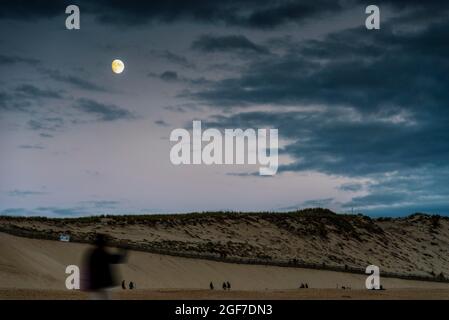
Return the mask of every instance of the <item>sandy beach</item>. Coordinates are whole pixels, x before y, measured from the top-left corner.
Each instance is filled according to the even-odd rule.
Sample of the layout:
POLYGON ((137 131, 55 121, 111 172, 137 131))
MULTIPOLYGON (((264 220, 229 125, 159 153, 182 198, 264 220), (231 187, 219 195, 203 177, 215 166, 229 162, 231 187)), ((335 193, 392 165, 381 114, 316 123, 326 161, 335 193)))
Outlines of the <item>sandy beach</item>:
MULTIPOLYGON (((117 299, 440 299, 449 298, 449 284, 445 283, 406 280, 390 278, 382 278, 381 283, 388 290, 375 292, 364 289, 366 276, 340 272, 269 266, 236 264, 161 255, 130 250, 127 263, 119 266, 117 272, 120 280, 133 281, 138 289, 132 291, 116 288, 112 290, 112 298, 117 299), (223 281, 229 281, 232 285, 231 291, 222 291, 221 286, 223 281), (310 289, 298 289, 301 283, 307 283, 310 289), (214 282, 215 290, 209 290, 209 282, 214 282), (350 290, 342 290, 341 286, 350 287, 350 290)), ((74 264, 82 266, 83 256, 90 245, 24 238, 0 233, 0 299, 87 299, 89 294, 78 291, 70 291, 65 288, 65 266, 74 264)))

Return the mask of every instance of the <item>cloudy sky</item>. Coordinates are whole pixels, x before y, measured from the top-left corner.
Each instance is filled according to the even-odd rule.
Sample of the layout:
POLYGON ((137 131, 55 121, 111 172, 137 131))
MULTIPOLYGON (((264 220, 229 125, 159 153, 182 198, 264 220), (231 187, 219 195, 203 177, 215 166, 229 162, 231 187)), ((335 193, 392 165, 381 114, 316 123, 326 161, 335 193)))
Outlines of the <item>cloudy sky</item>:
POLYGON ((155 213, 218 210, 285 210, 321 206, 340 212, 360 212, 372 215, 403 215, 415 212, 449 214, 449 4, 445 1, 264 1, 260 0, 204 1, 17 1, 1 1, 0 17, 0 215, 21 215, 74 216, 111 213, 155 213), (175 166, 170 163, 170 132, 176 128, 191 128, 193 120, 201 120, 205 126, 219 128, 278 128, 281 148, 279 172, 273 177, 259 177, 258 166, 206 165, 175 166), (365 29, 365 6, 376 3, 381 9, 381 30, 365 29), (65 6, 78 4, 81 11, 81 30, 65 29, 65 6), (112 74, 110 64, 115 57, 124 60, 127 69, 120 75, 112 74))

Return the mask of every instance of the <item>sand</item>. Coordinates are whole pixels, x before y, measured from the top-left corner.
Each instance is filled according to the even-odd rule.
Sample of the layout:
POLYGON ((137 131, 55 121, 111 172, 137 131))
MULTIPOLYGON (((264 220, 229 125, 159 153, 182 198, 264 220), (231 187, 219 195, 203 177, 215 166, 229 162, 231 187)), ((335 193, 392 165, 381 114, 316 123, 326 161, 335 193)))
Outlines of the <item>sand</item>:
MULTIPOLYGON (((445 289, 430 289, 426 290, 418 289, 393 289, 382 291, 329 289, 285 290, 240 291, 202 290, 174 290, 143 290, 139 289, 131 291, 121 291, 115 290, 111 292, 110 298, 114 300, 222 300, 323 300, 327 299, 338 300, 427 300, 432 299, 445 300, 449 300, 449 290, 445 289)), ((57 290, 10 289, 0 289, 0 299, 53 300, 80 300, 89 299, 89 294, 79 291, 57 290)))
POLYGON ((172 252, 180 254, 185 253, 198 258, 205 256, 219 257, 222 253, 228 259, 256 260, 260 262, 286 263, 295 260, 300 263, 344 269, 345 267, 363 269, 372 264, 380 267, 380 271, 410 276, 435 277, 442 275, 449 277, 449 218, 418 214, 403 218, 375 219, 360 215, 349 215, 335 214, 322 209, 309 209, 296 213, 207 213, 167 215, 90 217, 75 219, 53 219, 0 217, 0 231, 7 231, 21 235, 25 232, 32 237, 38 238, 57 239, 61 233, 68 233, 75 239, 85 241, 92 238, 94 233, 106 233, 117 243, 160 253, 172 252))
MULTIPOLYGON (((366 276, 340 272, 314 270, 298 268, 234 264, 153 254, 144 252, 130 251, 127 263, 118 267, 119 279, 135 282, 138 290, 124 292, 120 289, 115 289, 115 298, 140 299, 166 299, 177 298, 200 299, 204 298, 221 299, 263 299, 344 298, 439 298, 449 297, 449 284, 388 278, 381 278, 381 284, 389 290, 381 292, 370 292, 364 289, 366 276), (229 281, 232 285, 232 292, 222 292, 221 285, 223 281, 229 281), (308 283, 310 289, 298 289, 300 283, 308 283), (211 280, 217 289, 212 292, 208 290, 211 280), (351 290, 335 289, 339 286, 350 286, 351 290)), ((88 297, 85 293, 65 290, 65 266, 73 264, 82 266, 83 255, 90 246, 83 244, 22 238, 0 232, 0 298, 81 299, 88 297)))

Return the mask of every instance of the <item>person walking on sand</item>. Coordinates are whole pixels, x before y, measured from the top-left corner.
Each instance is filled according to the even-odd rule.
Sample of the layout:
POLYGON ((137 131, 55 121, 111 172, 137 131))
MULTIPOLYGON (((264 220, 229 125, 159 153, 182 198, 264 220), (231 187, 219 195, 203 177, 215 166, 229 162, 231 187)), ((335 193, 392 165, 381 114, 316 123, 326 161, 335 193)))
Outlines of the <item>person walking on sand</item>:
POLYGON ((231 285, 229 281, 227 281, 226 284, 228 290, 230 290, 231 289, 231 285))
POLYGON ((87 291, 91 292, 91 298, 97 300, 102 300, 109 299, 108 289, 118 285, 118 283, 111 267, 112 264, 116 264, 123 263, 126 258, 126 251, 122 250, 122 252, 118 254, 111 254, 106 249, 106 236, 102 234, 97 234, 94 243, 95 247, 88 252, 85 259, 86 261, 87 276, 86 287, 87 291))
POLYGON ((223 282, 223 286, 222 284, 223 290, 226 290, 227 287, 225 282, 223 282))
POLYGON ((210 282, 210 290, 214 290, 214 287, 213 282, 210 282))

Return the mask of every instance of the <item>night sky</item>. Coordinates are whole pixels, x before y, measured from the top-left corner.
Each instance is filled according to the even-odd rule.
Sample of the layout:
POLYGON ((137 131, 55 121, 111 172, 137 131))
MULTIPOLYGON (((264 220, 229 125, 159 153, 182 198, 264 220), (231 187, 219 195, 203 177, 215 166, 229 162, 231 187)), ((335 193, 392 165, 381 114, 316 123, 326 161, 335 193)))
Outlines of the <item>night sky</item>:
POLYGON ((254 1, 158 1, 134 1, 1 1, 0 11, 0 215, 38 215, 68 217, 95 214, 129 214, 227 210, 283 211, 309 207, 326 207, 338 212, 359 212, 372 215, 394 216, 422 212, 449 215, 449 3, 445 1, 254 1), (280 167, 275 177, 260 177, 256 165, 174 166, 170 161, 170 132, 177 127, 191 129, 193 120, 201 120, 205 126, 215 128, 278 128, 280 139, 280 167), (377 4, 381 11, 381 30, 366 30, 365 6, 377 4), (68 4, 77 4, 81 12, 81 30, 67 30, 65 9, 68 4), (111 72, 111 61, 117 58, 123 60, 127 68, 120 76, 111 72))

